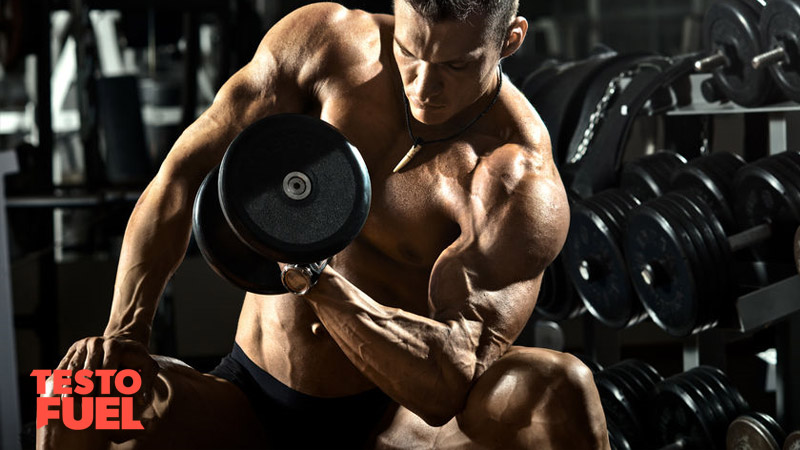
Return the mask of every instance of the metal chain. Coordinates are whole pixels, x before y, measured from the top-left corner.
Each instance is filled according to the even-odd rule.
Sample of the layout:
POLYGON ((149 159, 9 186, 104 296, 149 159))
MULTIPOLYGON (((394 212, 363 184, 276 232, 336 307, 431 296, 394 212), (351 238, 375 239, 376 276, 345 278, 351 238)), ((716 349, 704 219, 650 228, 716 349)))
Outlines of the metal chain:
POLYGON ((610 80, 607 86, 604 94, 597 104, 595 110, 589 118, 589 123, 583 134, 582 139, 578 146, 575 154, 567 163, 574 164, 581 160, 585 155, 598 127, 604 118, 609 106, 615 95, 621 89, 621 83, 623 79, 632 75, 633 71, 628 71, 622 72, 610 80))

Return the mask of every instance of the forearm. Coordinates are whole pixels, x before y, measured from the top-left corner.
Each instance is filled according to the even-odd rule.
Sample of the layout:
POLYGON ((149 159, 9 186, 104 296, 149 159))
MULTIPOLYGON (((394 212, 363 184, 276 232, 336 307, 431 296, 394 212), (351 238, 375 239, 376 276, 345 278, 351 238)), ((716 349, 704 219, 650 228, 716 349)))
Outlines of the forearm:
POLYGON ((223 126, 212 112, 207 112, 181 135, 156 176, 144 191, 130 217, 124 237, 117 272, 110 318, 104 334, 128 337, 147 345, 149 341, 151 328, 158 302, 167 282, 183 260, 190 239, 193 204, 196 193, 206 174, 218 163, 229 143, 238 132, 237 128, 223 126))
POLYGON ((142 196, 132 214, 125 232, 117 273, 110 316, 104 335, 126 336, 147 345, 149 341, 152 323, 159 299, 168 280, 180 264, 187 248, 191 229, 191 203, 184 199, 171 198, 181 195, 171 195, 161 186, 162 182, 157 177, 142 196))
POLYGON ((353 363, 388 395, 433 425, 446 422, 462 408, 478 365, 475 353, 482 330, 481 323, 463 320, 443 323, 398 309, 386 307, 373 300, 334 271, 326 270, 318 285, 305 296, 330 334, 353 363))

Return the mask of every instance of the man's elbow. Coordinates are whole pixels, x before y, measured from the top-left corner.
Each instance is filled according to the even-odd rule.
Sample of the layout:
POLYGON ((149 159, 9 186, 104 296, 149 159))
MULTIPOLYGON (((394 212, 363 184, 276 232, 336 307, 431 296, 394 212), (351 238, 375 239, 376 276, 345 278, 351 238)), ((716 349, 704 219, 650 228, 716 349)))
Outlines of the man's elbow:
POLYGON ((416 413, 421 418, 429 425, 435 427, 439 427, 446 424, 463 411, 466 405, 471 383, 458 383, 458 386, 449 385, 448 389, 442 389, 438 391, 436 396, 431 401, 427 401, 416 413))

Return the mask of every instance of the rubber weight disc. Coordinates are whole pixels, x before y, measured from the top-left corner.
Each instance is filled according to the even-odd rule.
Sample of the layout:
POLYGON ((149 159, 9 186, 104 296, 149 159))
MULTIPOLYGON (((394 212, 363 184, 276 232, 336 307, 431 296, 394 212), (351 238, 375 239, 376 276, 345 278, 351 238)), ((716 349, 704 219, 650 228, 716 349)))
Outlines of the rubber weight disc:
POLYGON ((250 292, 267 295, 285 293, 286 291, 280 280, 280 270, 277 263, 262 256, 244 244, 233 232, 226 221, 221 210, 218 195, 218 168, 214 168, 207 176, 201 185, 195 200, 193 212, 193 233, 202 255, 216 273, 237 286, 250 292))
POLYGON ((290 263, 313 263, 331 257, 346 247, 359 233, 367 218, 371 197, 371 186, 366 166, 357 149, 332 126, 318 119, 302 115, 286 114, 265 118, 248 127, 231 143, 220 166, 219 185, 220 201, 224 215, 239 238, 259 253, 273 260, 290 263))
POLYGON ((761 105, 768 101, 773 94, 774 85, 770 76, 766 71, 754 69, 751 64, 752 59, 767 49, 762 45, 759 28, 760 8, 740 0, 716 0, 705 14, 703 26, 704 44, 709 53, 723 52, 730 63, 723 67, 716 68, 713 73, 716 84, 725 97, 742 106, 749 107, 761 105))

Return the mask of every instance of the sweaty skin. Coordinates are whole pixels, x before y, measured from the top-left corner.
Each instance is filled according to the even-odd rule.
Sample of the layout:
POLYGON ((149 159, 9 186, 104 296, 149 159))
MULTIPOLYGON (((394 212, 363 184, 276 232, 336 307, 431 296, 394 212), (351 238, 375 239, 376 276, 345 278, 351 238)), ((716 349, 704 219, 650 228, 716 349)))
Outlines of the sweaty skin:
MULTIPOLYGON (((402 406, 377 445, 384 448, 453 447, 501 446, 505 448, 607 448, 605 424, 589 371, 564 354, 536 349, 509 349, 533 311, 544 268, 556 257, 566 237, 569 217, 566 195, 552 158, 548 133, 534 109, 510 82, 504 83, 497 102, 479 122, 453 140, 428 145, 398 174, 391 171, 411 147, 402 95, 409 97, 414 135, 430 140, 453 134, 488 106, 498 84, 497 61, 513 53, 523 41, 528 22, 519 17, 510 24, 503 46, 487 42, 484 21, 428 23, 401 0, 397 0, 395 16, 373 15, 322 2, 298 9, 275 25, 266 35, 252 61, 225 83, 211 107, 182 134, 135 208, 126 231, 109 323, 102 337, 87 338, 74 344, 58 368, 115 368, 121 365, 143 370, 144 392, 180 391, 179 385, 194 386, 208 398, 225 395, 228 403, 245 402, 230 393, 231 383, 184 369, 169 371, 146 352, 158 297, 183 258, 189 240, 193 199, 205 175, 219 162, 229 142, 249 124, 272 113, 302 113, 321 118, 338 128, 361 152, 372 178, 373 198, 369 219, 356 241, 334 257, 315 288, 303 297, 246 295, 235 338, 250 359, 286 385, 298 391, 320 397, 346 396, 378 387, 402 406)), ((40 432, 39 448, 47 448, 57 432, 40 432)))

